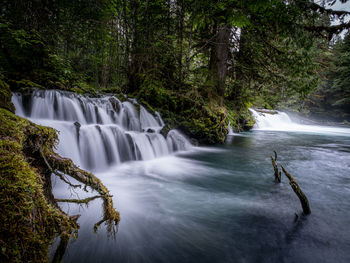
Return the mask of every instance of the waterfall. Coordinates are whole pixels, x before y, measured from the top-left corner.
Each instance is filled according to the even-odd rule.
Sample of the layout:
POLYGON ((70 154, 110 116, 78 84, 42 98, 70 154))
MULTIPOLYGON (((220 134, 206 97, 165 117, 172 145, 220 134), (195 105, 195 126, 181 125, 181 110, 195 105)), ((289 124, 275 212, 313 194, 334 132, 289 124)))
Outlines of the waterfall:
POLYGON ((253 116, 256 122, 254 128, 254 129, 265 130, 270 130, 268 129, 275 130, 290 130, 293 125, 293 123, 290 118, 286 113, 282 112, 278 112, 275 114, 264 113, 256 111, 253 109, 249 109, 253 116))
POLYGON ((253 109, 249 109, 253 116, 256 122, 253 129, 255 130, 276 131, 281 131, 311 133, 328 134, 337 135, 350 136, 350 129, 348 128, 336 127, 316 125, 312 125, 302 124, 292 121, 288 114, 283 112, 277 111, 273 114, 259 112, 253 109))
POLYGON ((166 138, 159 132, 165 124, 157 111, 155 117, 142 106, 137 104, 137 100, 131 99, 123 102, 114 96, 105 96, 98 98, 89 97, 65 91, 49 90, 35 90, 31 95, 24 95, 17 93, 13 94, 12 101, 15 106, 17 115, 27 118, 38 124, 52 127, 59 131, 59 142, 57 150, 62 156, 70 158, 78 165, 87 170, 92 171, 100 170, 109 166, 132 160, 148 160, 169 154, 176 151, 189 150, 192 146, 185 136, 176 130, 170 130, 166 138))
POLYGON ((233 125, 232 127, 231 122, 229 122, 227 129, 228 127, 228 134, 226 135, 234 135, 233 125))

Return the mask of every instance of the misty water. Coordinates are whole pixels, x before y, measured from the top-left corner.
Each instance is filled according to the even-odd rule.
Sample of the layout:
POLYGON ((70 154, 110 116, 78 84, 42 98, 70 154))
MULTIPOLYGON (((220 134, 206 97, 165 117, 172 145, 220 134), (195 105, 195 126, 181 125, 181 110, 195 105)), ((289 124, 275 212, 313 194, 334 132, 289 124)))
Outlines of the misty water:
MULTIPOLYGON (((83 167, 94 172, 111 192, 116 207, 122 216, 115 239, 109 236, 104 225, 94 234, 93 227, 102 217, 101 199, 92 201, 88 207, 71 204, 61 204, 62 208, 71 215, 82 214, 78 221, 80 228, 78 238, 70 241, 63 262, 350 262, 350 129, 333 127, 312 126, 297 124, 282 113, 272 117, 253 112, 258 124, 252 132, 229 135, 225 144, 211 147, 192 147, 182 134, 175 130, 165 139, 158 131, 163 125, 159 114, 153 115, 141 108, 139 115, 132 113, 133 103, 123 102, 119 105, 122 110, 116 113, 100 99, 88 99, 60 93, 48 94, 39 93, 26 100, 19 95, 14 96, 17 113, 39 123, 63 129, 60 135, 61 140, 58 150, 61 154, 71 158, 83 167), (270 159, 273 149, 278 152, 278 163, 283 165, 294 176, 309 199, 312 214, 306 217, 302 216, 300 203, 283 175, 281 184, 275 183, 270 159), (80 116, 70 117, 75 110, 59 115, 58 100, 72 100, 74 106, 83 108, 80 131, 73 122, 80 116), (53 96, 53 102, 40 107, 55 105, 50 115, 45 115, 50 109, 33 111, 34 105, 38 105, 36 96, 42 99, 41 106, 53 96), (87 121, 87 109, 82 102, 93 103, 100 110, 91 110, 91 122, 87 121), (104 110, 108 116, 114 116, 109 123, 94 115, 101 115, 104 110), (117 144, 116 148, 97 146, 106 142, 117 144), (94 157, 100 161, 89 166, 89 160, 94 157), (100 154, 90 155, 85 151, 96 151, 100 154), (295 222, 295 213, 301 216, 295 222), (127 112, 129 121, 122 115, 127 112), (118 145, 119 141, 125 139, 124 144, 118 145), (151 133, 146 131, 149 127, 153 129, 151 133), (113 149, 119 153, 111 153, 113 149)), ((66 184, 53 177, 54 193, 57 198, 81 198, 94 195, 67 188, 66 184)), ((53 252, 58 243, 57 239, 53 246, 53 252)))

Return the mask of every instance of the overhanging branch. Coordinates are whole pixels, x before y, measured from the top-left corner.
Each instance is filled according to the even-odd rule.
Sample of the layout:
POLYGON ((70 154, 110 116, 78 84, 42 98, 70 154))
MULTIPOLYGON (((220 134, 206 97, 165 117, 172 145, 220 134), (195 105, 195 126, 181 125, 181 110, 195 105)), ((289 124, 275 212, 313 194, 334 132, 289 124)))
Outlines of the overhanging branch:
POLYGON ((323 14, 332 15, 339 16, 337 17, 342 17, 348 15, 350 15, 350 12, 343 10, 336 10, 325 8, 315 3, 310 2, 307 4, 310 9, 314 11, 318 11, 323 14))

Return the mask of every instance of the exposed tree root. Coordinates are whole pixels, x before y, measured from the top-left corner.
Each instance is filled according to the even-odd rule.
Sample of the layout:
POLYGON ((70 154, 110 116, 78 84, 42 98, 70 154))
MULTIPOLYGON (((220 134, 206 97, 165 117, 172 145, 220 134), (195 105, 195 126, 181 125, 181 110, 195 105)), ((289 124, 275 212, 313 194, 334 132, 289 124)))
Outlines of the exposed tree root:
MULTIPOLYGON (((115 235, 117 231, 117 226, 120 220, 120 215, 114 208, 112 198, 108 190, 96 176, 79 168, 68 158, 64 158, 60 156, 52 150, 57 140, 57 137, 53 138, 48 138, 41 134, 39 136, 33 131, 34 127, 31 127, 31 135, 27 141, 27 147, 36 158, 41 157, 43 165, 47 167, 50 173, 53 173, 63 180, 64 182, 73 187, 83 187, 80 185, 75 185, 69 182, 65 175, 69 176, 84 185, 83 190, 87 191, 87 187, 90 187, 99 193, 99 197, 103 199, 103 218, 93 226, 95 232, 101 224, 105 222, 107 223, 107 231, 112 234, 115 235)), ((97 198, 96 196, 80 200, 71 200, 71 202, 80 203, 87 203, 97 198)), ((57 201, 53 199, 55 205, 57 201)))
POLYGON ((60 243, 59 244, 55 252, 54 256, 52 260, 52 263, 58 263, 62 262, 62 260, 69 242, 69 236, 61 235, 60 243))
POLYGON ((103 219, 94 226, 95 232, 103 222, 107 222, 107 230, 115 235, 117 229, 117 225, 120 219, 119 213, 114 209, 113 204, 112 197, 109 193, 108 189, 104 186, 100 180, 92 174, 81 169, 76 166, 71 160, 67 158, 63 158, 57 154, 53 152, 48 152, 47 154, 43 153, 48 163, 52 170, 63 172, 86 186, 88 186, 99 193, 101 196, 96 196, 80 200, 71 200, 71 202, 80 203, 86 203, 99 197, 103 199, 103 204, 104 212, 103 219))
POLYGON ((94 225, 94 231, 96 232, 100 225, 105 222, 107 223, 107 231, 114 237, 117 232, 118 227, 118 223, 120 220, 120 216, 118 212, 113 208, 113 204, 112 199, 111 197, 107 198, 104 198, 104 205, 103 203, 104 211, 104 218, 94 225))
POLYGON ((311 211, 307 197, 305 195, 300 188, 294 177, 287 172, 283 166, 281 166, 284 173, 289 180, 290 185, 295 193, 298 197, 300 201, 303 211, 304 214, 306 215, 311 214, 311 211))
MULTIPOLYGON (((72 161, 61 157, 53 151, 58 141, 58 136, 54 129, 37 125, 8 111, 9 107, 4 107, 0 102, 0 179, 2 187, 0 193, 1 222, 0 227, 0 262, 48 262, 48 249, 53 239, 58 236, 61 240, 52 262, 61 262, 70 238, 76 236, 79 226, 77 222, 78 216, 69 216, 61 210, 57 203, 59 201, 69 201, 67 200, 55 200, 52 191, 51 177, 53 173, 64 181, 69 186, 87 191, 88 187, 98 192, 98 195, 80 200, 70 200, 70 202, 81 203, 87 203, 97 198, 103 198, 103 219, 94 225, 95 231, 102 223, 106 222, 109 233, 116 233, 119 220, 119 213, 114 209, 112 198, 107 189, 100 180, 90 173, 84 171, 75 166, 72 161), (69 177, 76 179, 80 183, 74 184, 69 181, 69 177)), ((5 102, 11 102, 11 94, 9 91, 5 102)))
MULTIPOLYGON (((81 188, 81 185, 73 185, 69 180, 65 178, 64 174, 61 174, 60 171, 59 171, 52 169, 52 168, 48 162, 44 154, 43 153, 42 149, 40 147, 39 153, 40 151, 40 154, 51 173, 53 173, 59 177, 59 178, 70 186, 74 188, 81 188)), ((87 191, 85 187, 83 188, 86 192, 87 191)))
POLYGON ((55 199, 56 202, 66 202, 82 204, 87 204, 91 201, 102 197, 99 195, 97 195, 95 196, 83 199, 55 199))

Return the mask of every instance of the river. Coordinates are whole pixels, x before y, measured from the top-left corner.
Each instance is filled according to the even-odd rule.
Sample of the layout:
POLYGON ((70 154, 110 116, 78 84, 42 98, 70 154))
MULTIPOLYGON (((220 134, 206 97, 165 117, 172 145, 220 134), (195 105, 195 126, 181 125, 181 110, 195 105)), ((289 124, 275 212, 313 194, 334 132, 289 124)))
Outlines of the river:
MULTIPOLYGON (((104 226, 94 233, 93 226, 102 217, 101 200, 95 199, 88 207, 63 203, 62 208, 71 215, 81 214, 79 220, 80 228, 78 238, 70 241, 63 262, 334 262, 350 262, 350 129, 302 125, 293 122, 281 113, 271 124, 271 116, 256 116, 259 120, 254 131, 228 136, 226 144, 209 147, 192 147, 146 160, 130 160, 107 165, 105 169, 97 169, 95 173, 111 192, 116 208, 122 214, 116 238, 109 236, 104 226), (277 164, 283 165, 296 179, 309 200, 312 213, 308 216, 303 216, 298 198, 293 192, 286 177, 282 174, 282 184, 275 183, 270 157, 274 149, 278 154, 277 164), (296 213, 300 216, 296 221, 296 213)), ((72 198, 90 196, 83 192, 70 189, 58 179, 53 179, 54 193, 57 198, 72 198)), ((57 239, 53 246, 53 252, 58 243, 57 239)))

